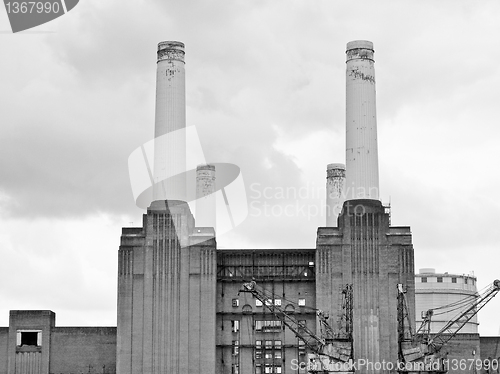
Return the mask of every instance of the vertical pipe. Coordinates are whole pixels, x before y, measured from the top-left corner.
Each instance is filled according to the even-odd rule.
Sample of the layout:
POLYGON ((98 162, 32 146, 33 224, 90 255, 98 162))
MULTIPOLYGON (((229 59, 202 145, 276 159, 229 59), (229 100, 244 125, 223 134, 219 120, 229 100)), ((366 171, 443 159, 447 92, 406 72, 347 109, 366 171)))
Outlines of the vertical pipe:
POLYGON ((377 143, 376 100, 374 61, 373 56, 374 52, 372 43, 368 41, 352 41, 347 44, 346 83, 346 182, 347 200, 358 199, 368 199, 379 200, 378 150, 377 143))
POLYGON ((186 126, 185 103, 185 93, 184 44, 176 41, 167 41, 158 43, 157 61, 155 128, 154 176, 153 200, 186 200, 186 183, 184 174, 186 170, 186 138, 183 130, 186 126))
POLYGON ((336 163, 327 165, 327 180, 326 189, 327 193, 326 200, 326 227, 337 227, 337 219, 341 211, 344 200, 345 174, 345 165, 336 163))
POLYGON ((196 227, 211 227, 216 228, 216 202, 215 193, 216 189, 215 182, 215 166, 211 165, 198 165, 196 173, 196 227))

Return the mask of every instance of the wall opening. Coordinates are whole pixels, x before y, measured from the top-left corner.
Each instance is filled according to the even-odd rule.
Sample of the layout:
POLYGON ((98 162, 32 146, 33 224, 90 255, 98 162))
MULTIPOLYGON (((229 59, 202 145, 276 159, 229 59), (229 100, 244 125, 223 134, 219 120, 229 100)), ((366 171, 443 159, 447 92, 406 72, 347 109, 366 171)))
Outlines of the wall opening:
POLYGON ((21 332, 21 346, 37 346, 38 336, 38 332, 21 332))

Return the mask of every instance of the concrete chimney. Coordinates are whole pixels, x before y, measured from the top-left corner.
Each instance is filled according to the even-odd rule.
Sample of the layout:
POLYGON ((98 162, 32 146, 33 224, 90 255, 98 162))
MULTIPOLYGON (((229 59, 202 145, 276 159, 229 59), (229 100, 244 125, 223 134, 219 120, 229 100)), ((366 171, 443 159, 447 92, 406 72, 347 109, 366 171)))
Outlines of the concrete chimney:
POLYGON ((326 227, 337 227, 337 219, 341 211, 344 200, 345 174, 345 164, 333 163, 327 165, 327 178, 326 189, 327 193, 326 200, 326 227))
POLYGON ((166 41, 158 43, 157 59, 155 130, 154 171, 153 179, 155 183, 153 191, 153 200, 186 200, 186 139, 184 130, 186 126, 185 103, 185 93, 184 44, 176 41, 166 41))
POLYGON ((196 173, 196 227, 211 227, 216 228, 216 200, 215 193, 216 189, 215 180, 215 166, 211 165, 198 165, 196 173))
POLYGON ((359 199, 366 199, 379 200, 378 148, 377 143, 376 100, 373 42, 359 40, 347 43, 346 84, 346 200, 359 199))

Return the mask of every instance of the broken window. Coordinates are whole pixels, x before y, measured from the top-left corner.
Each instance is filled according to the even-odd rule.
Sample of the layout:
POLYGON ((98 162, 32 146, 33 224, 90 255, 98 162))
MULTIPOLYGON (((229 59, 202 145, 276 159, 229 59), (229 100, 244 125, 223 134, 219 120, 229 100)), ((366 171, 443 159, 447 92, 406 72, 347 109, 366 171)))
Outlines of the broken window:
POLYGON ((42 343, 41 338, 42 332, 37 330, 26 331, 20 330, 18 331, 17 332, 17 345, 20 346, 41 346, 42 343))

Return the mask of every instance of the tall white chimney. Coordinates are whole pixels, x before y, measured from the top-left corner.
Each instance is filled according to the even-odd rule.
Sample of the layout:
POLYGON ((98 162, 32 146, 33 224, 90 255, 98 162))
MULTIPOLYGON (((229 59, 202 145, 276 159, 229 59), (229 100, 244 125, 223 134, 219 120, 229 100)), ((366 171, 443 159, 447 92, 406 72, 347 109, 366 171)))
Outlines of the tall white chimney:
POLYGON ((378 148, 377 143, 376 100, 373 42, 359 40, 347 43, 346 96, 346 200, 359 199, 366 199, 379 200, 378 148))
POLYGON ((345 176, 345 172, 346 168, 344 164, 335 163, 327 165, 327 180, 326 189, 327 193, 326 200, 326 227, 337 227, 337 219, 341 211, 344 200, 345 176))
POLYGON ((216 187, 215 183, 216 175, 215 166, 206 164, 208 165, 198 165, 196 172, 196 227, 212 227, 216 230, 216 194, 215 196, 216 187))
POLYGON ((184 44, 176 41, 165 41, 158 44, 157 59, 155 130, 154 167, 153 179, 155 183, 153 191, 153 200, 186 200, 186 181, 185 177, 186 167, 186 139, 184 130, 186 126, 185 103, 185 91, 184 44))

